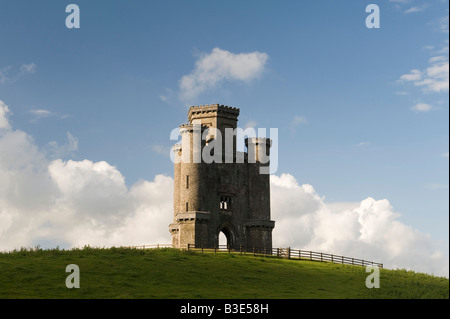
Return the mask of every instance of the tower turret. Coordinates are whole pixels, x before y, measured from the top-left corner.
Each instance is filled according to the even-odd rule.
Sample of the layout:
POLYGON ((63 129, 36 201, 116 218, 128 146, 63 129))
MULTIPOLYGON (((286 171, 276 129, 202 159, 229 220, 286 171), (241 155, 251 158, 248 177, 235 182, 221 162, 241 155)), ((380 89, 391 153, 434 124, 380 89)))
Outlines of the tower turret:
POLYGON ((224 233, 231 248, 243 247, 249 249, 271 249, 272 243, 271 233, 275 223, 270 220, 270 193, 269 174, 260 174, 260 169, 268 168, 271 140, 266 138, 246 138, 245 143, 248 150, 247 160, 238 162, 224 161, 226 148, 226 136, 232 137, 232 159, 236 157, 236 131, 239 112, 238 108, 214 104, 190 107, 188 114, 188 124, 180 125, 181 143, 172 147, 175 154, 174 177, 174 221, 170 226, 173 244, 177 247, 183 247, 188 244, 206 247, 217 246, 220 231, 224 233), (223 155, 210 161, 212 151, 223 155), (227 130, 233 135, 226 134, 227 130))

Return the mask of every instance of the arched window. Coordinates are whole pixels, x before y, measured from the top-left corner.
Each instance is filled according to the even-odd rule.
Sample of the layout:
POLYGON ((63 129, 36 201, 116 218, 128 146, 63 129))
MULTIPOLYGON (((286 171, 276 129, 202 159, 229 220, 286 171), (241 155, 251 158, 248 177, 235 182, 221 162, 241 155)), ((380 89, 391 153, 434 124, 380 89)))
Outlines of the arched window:
POLYGON ((231 197, 228 197, 224 196, 220 198, 219 208, 225 210, 230 210, 231 208, 231 197))

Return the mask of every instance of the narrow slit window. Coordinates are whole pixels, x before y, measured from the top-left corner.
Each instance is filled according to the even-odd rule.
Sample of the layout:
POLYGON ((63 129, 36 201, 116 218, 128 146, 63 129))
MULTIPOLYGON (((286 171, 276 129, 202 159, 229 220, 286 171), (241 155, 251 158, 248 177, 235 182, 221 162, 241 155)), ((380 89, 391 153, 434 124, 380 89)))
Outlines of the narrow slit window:
POLYGON ((186 203, 186 212, 190 211, 189 210, 189 206, 187 201, 186 203))
POLYGON ((186 188, 189 188, 189 175, 186 175, 186 188))

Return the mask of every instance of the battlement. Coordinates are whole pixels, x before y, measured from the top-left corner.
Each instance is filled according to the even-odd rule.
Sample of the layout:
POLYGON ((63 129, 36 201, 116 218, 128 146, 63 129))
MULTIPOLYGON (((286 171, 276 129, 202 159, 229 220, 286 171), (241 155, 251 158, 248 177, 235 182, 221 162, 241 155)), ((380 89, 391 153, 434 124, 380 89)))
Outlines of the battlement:
POLYGON ((211 104, 209 105, 191 106, 188 112, 188 119, 191 123, 193 119, 201 117, 201 118, 210 117, 225 116, 231 118, 237 119, 240 111, 239 108, 228 106, 216 104, 211 104))
MULTIPOLYGON (((194 124, 193 124, 186 123, 179 126, 180 132, 180 134, 182 134, 186 132, 193 132, 194 128, 194 124)), ((209 127, 203 124, 197 124, 201 126, 200 127, 201 131, 202 131, 208 128, 209 127)))
POLYGON ((200 110, 204 109, 215 108, 217 109, 218 108, 222 109, 235 110, 239 111, 239 108, 234 107, 230 106, 221 105, 217 104, 211 104, 209 105, 191 106, 190 109, 200 110))

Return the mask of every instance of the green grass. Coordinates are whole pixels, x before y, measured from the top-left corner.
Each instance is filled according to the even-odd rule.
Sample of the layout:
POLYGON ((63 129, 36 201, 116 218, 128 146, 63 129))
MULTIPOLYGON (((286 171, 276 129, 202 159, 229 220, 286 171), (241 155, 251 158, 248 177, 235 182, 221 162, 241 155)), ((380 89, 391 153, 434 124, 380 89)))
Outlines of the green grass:
POLYGON ((248 299, 257 298, 274 299, 323 298, 449 298, 449 279, 409 271, 380 269, 380 288, 368 289, 364 283, 368 275, 363 267, 326 263, 260 257, 210 253, 206 254, 181 251, 173 249, 161 249, 93 248, 85 247, 84 249, 62 250, 25 249, 8 253, 0 253, 0 298, 154 298, 187 299, 206 298, 248 299), (65 285, 66 277, 70 274, 65 271, 67 264, 77 264, 80 269, 80 289, 68 289, 65 285))

